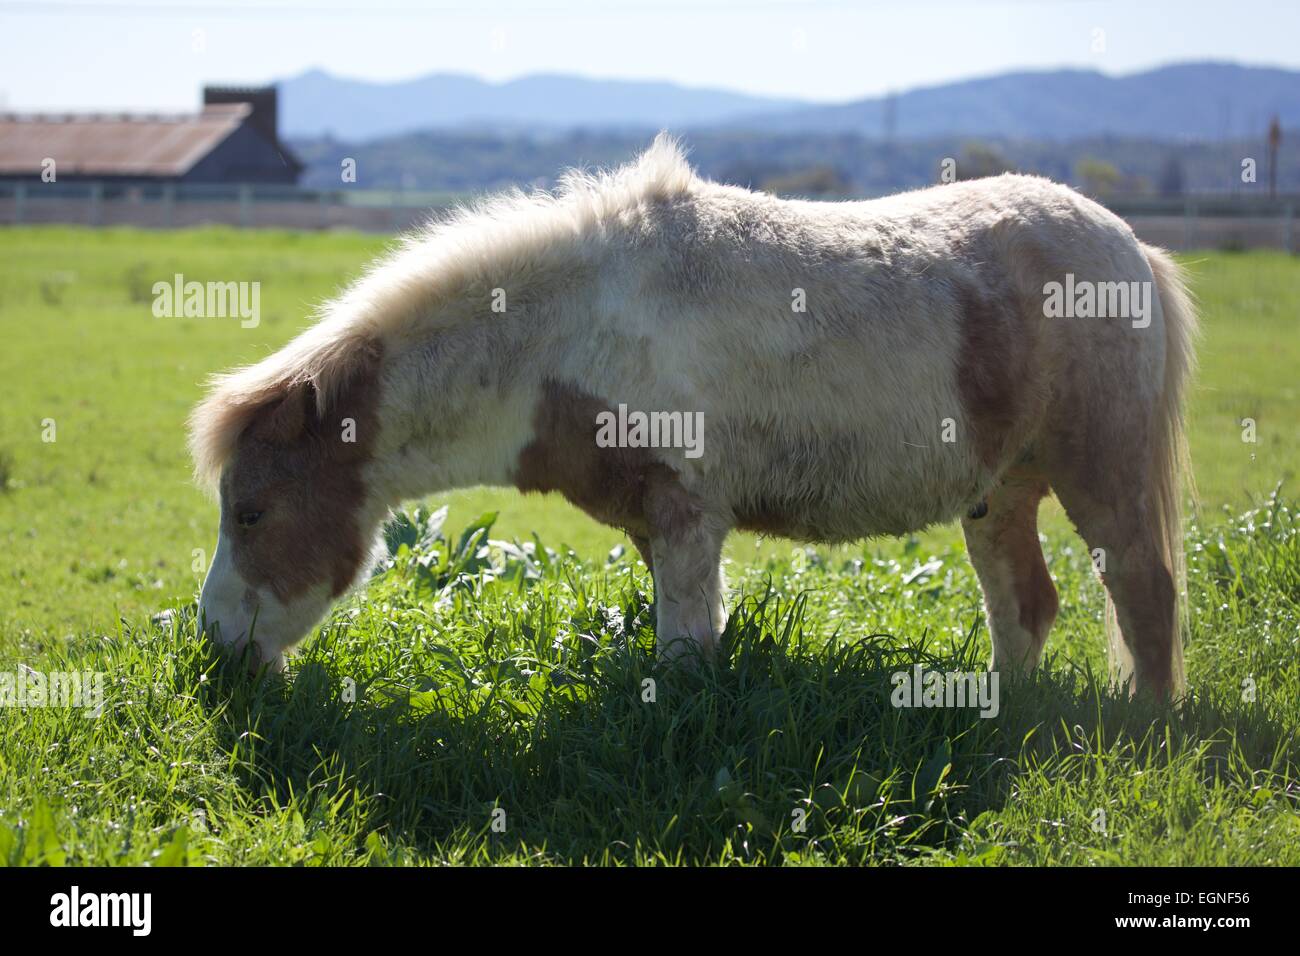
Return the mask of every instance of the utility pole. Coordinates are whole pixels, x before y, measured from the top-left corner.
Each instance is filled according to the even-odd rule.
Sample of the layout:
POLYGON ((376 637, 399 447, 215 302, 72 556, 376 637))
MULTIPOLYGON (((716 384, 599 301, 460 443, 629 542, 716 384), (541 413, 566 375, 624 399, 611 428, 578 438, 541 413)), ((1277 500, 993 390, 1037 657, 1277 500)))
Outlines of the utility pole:
POLYGON ((1269 192, 1270 198, 1276 198, 1277 161, 1279 148, 1282 136, 1279 118, 1276 114, 1271 121, 1268 134, 1269 154, 1269 192))

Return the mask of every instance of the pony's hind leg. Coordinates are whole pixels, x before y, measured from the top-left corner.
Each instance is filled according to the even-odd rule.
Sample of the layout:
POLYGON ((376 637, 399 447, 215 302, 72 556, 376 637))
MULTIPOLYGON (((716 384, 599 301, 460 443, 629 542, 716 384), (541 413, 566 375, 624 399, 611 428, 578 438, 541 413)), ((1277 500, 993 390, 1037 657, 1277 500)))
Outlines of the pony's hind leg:
POLYGON ((1122 681, 1132 675, 1131 693, 1146 692, 1158 698, 1168 697, 1174 689, 1181 651, 1178 642, 1177 599, 1174 570, 1163 545, 1150 489, 1135 478, 1127 486, 1127 494, 1106 500, 1085 484, 1063 481, 1058 485, 1054 477, 1053 485, 1065 510, 1087 544, 1113 606, 1115 621, 1108 624, 1112 660, 1122 681), (1118 634, 1113 633, 1113 625, 1118 624, 1118 634))
POLYGON ((1007 477, 987 498, 987 511, 980 518, 967 517, 962 521, 968 552, 983 590, 993 649, 990 669, 1007 674, 1030 671, 1036 666, 1058 610, 1058 597, 1045 563, 1037 533, 1037 514, 1040 500, 1048 493, 1048 485, 1041 477, 1007 477))

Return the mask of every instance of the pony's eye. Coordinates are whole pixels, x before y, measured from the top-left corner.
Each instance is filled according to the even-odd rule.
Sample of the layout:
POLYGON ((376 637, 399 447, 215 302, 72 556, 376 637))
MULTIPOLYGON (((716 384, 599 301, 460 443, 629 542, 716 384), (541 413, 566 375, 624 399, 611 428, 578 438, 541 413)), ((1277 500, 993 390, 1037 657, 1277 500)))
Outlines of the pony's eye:
POLYGON ((238 524, 242 527, 250 527, 257 523, 264 512, 258 511, 250 511, 239 514, 238 519, 238 524))

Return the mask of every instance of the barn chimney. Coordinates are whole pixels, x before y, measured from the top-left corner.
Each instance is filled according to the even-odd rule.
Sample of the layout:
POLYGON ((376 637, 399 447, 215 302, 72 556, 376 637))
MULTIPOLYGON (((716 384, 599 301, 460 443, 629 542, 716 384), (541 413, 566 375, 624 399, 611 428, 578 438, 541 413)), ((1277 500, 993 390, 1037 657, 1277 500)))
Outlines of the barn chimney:
POLYGON ((204 105, 243 103, 249 104, 253 110, 248 122, 271 143, 278 143, 278 95, 276 86, 252 87, 228 86, 205 86, 203 93, 204 105))

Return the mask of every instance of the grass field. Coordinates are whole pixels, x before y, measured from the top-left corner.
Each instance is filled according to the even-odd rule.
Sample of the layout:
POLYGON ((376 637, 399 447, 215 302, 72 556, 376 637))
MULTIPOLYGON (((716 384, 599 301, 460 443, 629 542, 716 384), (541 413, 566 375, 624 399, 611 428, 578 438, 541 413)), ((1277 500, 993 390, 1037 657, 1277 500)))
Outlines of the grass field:
POLYGON ((99 717, 62 707, 0 708, 0 861, 87 863, 364 863, 517 862, 1300 864, 1300 538, 1290 499, 1300 458, 1300 259, 1265 253, 1187 256, 1206 331, 1189 421, 1201 510, 1189 522, 1191 630, 1186 654, 1193 697, 1178 714, 1126 702, 1104 689, 1100 589, 1059 510, 1048 511, 1045 546, 1063 603, 1046 666, 1032 682, 1002 689, 1000 713, 890 707, 890 674, 918 663, 968 671, 988 659, 978 591, 955 528, 846 548, 810 549, 738 536, 728 550, 734 617, 723 667, 664 671, 652 665, 648 575, 609 532, 559 502, 479 489, 436 499, 393 531, 393 565, 340 608, 281 678, 252 682, 232 676, 195 638, 187 613, 215 538, 215 506, 190 485, 182 423, 207 373, 267 354, 304 324, 309 308, 355 274, 384 243, 372 237, 216 230, 169 233, 51 228, 0 231, 0 323, 6 396, 0 434, 0 671, 101 671, 107 700, 99 717), (151 285, 173 277, 261 281, 262 323, 246 330, 236 320, 154 318, 151 285), (151 624, 152 614, 182 608, 176 623, 151 624), (1256 442, 1242 441, 1245 418, 1255 421, 1256 442))

